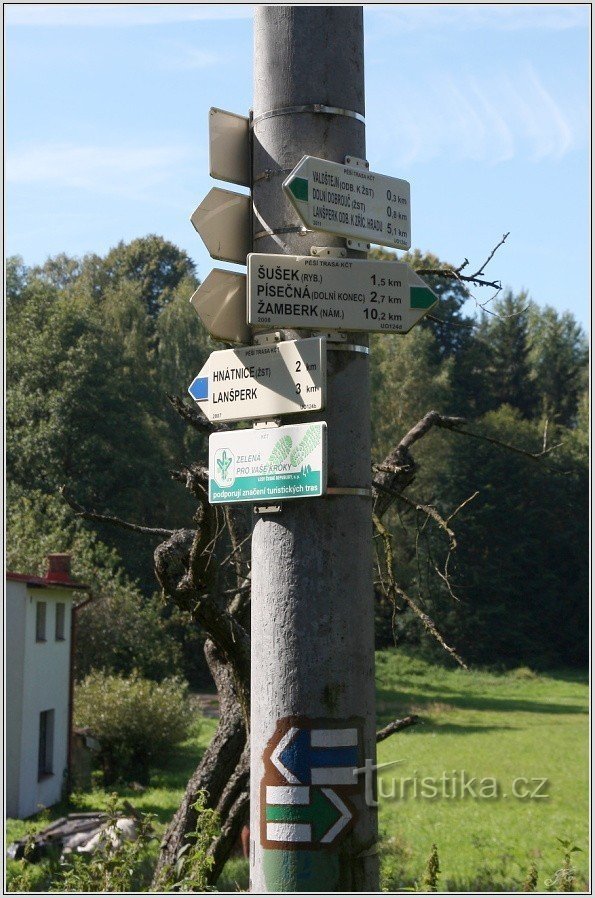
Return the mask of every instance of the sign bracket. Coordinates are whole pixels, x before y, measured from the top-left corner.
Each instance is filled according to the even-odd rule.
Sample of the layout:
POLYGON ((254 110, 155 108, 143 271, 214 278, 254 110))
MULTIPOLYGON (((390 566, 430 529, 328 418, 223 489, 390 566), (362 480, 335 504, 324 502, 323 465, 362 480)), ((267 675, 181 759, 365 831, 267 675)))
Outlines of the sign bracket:
POLYGON ((283 504, 277 504, 275 505, 265 505, 253 506, 253 514, 275 514, 281 512, 283 508, 283 504))
POLYGON ((347 254, 347 250, 340 247, 331 247, 311 246, 310 251, 312 256, 322 257, 345 258, 347 254))

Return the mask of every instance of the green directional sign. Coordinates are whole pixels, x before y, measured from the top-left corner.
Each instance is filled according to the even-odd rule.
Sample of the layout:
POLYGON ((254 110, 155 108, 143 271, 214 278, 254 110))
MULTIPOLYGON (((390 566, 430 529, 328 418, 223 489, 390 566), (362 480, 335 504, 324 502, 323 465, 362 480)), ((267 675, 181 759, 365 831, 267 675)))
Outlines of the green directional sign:
POLYGON ((267 786, 266 791, 266 828, 268 841, 285 843, 332 844, 343 831, 353 818, 351 811, 334 789, 310 786, 267 786))
POLYGON ((410 186, 407 181, 373 172, 369 170, 311 156, 304 156, 283 183, 283 189, 307 228, 361 241, 405 249, 411 246, 410 186))
POLYGON ((408 265, 403 262, 260 254, 252 253, 248 255, 248 323, 260 327, 288 327, 327 330, 405 334, 414 327, 437 302, 438 298, 418 274, 408 265))

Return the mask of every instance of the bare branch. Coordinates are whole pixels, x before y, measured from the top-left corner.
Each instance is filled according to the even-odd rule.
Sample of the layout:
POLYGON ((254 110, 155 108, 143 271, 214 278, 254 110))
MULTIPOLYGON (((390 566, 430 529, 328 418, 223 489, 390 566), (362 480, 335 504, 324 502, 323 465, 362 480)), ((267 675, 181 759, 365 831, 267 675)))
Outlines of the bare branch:
POLYGON ((478 276, 483 275, 485 268, 494 256, 497 251, 505 242, 508 237, 510 232, 506 232, 502 237, 498 244, 493 248, 488 257, 485 261, 480 267, 470 278, 474 278, 478 276))
POLYGON ((462 668, 467 669, 466 665, 454 648, 448 645, 438 630, 435 623, 419 606, 396 582, 393 569, 393 560, 392 541, 390 533, 374 513, 373 518, 374 525, 383 538, 386 556, 386 569, 390 584, 390 591, 393 597, 400 596, 419 619, 425 628, 436 640, 457 662, 462 668))
POLYGON ((172 535, 174 531, 169 529, 148 527, 125 521, 117 517, 86 510, 67 494, 65 485, 59 486, 59 493, 64 500, 74 512, 76 516, 84 519, 117 526, 123 529, 143 534, 162 538, 166 538, 172 535))
POLYGON ((457 433, 471 437, 475 439, 481 440, 505 449, 521 456, 534 460, 538 460, 549 454, 564 444, 563 441, 546 448, 541 451, 536 453, 532 453, 493 437, 489 437, 485 435, 462 429, 451 428, 457 433))
POLYGON ((420 722, 419 716, 415 715, 410 715, 401 719, 396 719, 380 730, 376 732, 376 743, 383 741, 395 733, 399 732, 420 722))
POLYGON ((210 422, 200 410, 187 404, 180 398, 170 394, 166 394, 167 398, 174 409, 186 423, 201 433, 205 434, 209 434, 217 431, 230 429, 225 425, 216 425, 210 422))
POLYGON ((446 268, 420 268, 414 270, 420 275, 431 275, 443 277, 455 280, 462 283, 471 283, 475 286, 486 287, 499 291, 502 289, 500 281, 490 281, 474 276, 469 276, 461 275, 457 269, 446 268))

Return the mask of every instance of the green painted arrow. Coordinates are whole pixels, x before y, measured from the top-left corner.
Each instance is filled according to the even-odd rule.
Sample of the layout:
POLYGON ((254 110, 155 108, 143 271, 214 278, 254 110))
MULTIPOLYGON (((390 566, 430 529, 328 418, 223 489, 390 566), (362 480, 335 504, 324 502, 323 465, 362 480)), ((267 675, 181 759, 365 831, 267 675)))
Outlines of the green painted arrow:
POLYGON ((410 286, 410 308, 415 309, 430 309, 437 301, 437 297, 428 287, 410 286))
POLYGON ((307 823, 312 825, 313 842, 318 842, 343 815, 329 798, 323 792, 321 788, 311 787, 311 801, 309 805, 266 805, 266 822, 307 823))
POLYGON ((287 185, 289 189, 294 196, 296 200, 306 202, 308 202, 308 180, 300 177, 296 177, 287 185))

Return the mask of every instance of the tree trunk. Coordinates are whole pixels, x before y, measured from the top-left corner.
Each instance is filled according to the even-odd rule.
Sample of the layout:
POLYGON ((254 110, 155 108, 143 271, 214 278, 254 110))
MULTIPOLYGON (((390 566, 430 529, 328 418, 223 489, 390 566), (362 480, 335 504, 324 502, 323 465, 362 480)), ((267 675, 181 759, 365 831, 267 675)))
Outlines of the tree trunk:
MULTIPOLYGON (((152 884, 153 889, 159 890, 170 876, 180 850, 188 842, 186 835, 196 829, 197 813, 193 807, 200 792, 205 791, 207 795, 207 807, 217 808, 242 761, 246 745, 246 731, 242 709, 236 692, 233 674, 229 665, 210 639, 205 642, 205 655, 216 685, 220 703, 220 718, 216 732, 195 772, 189 781, 181 804, 169 825, 161 843, 159 857, 152 884)), ((228 837, 215 854, 218 877, 227 856, 224 851, 228 846, 228 837)))

